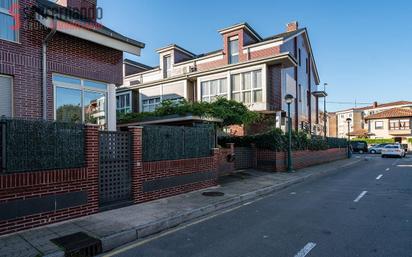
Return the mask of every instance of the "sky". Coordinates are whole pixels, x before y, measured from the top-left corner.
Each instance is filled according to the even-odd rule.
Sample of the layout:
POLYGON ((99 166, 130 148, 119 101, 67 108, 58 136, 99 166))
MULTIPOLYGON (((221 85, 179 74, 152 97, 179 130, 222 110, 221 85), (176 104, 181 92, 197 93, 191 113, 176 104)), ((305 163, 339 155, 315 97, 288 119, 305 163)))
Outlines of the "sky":
POLYGON ((344 1, 296 0, 292 1, 264 0, 245 1, 223 0, 178 0, 174 1, 152 0, 98 0, 98 5, 103 8, 103 17, 100 22, 116 31, 146 44, 140 57, 130 56, 126 57, 151 66, 159 65, 158 55, 155 49, 174 43, 196 54, 204 53, 222 48, 222 40, 217 30, 241 22, 248 22, 261 36, 265 37, 284 32, 286 23, 297 20, 300 27, 307 27, 322 85, 327 82, 328 102, 328 112, 354 107, 356 102, 358 107, 376 101, 380 103, 401 100, 412 100, 412 64, 412 24, 411 19, 412 1, 390 1, 372 0, 344 1))

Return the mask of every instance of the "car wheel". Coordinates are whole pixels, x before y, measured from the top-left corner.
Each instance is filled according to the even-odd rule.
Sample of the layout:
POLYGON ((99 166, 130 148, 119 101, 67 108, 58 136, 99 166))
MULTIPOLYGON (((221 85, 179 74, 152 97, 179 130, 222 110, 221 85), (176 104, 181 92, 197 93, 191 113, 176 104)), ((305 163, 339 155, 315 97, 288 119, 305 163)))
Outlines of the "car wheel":
POLYGON ((375 150, 371 150, 370 153, 372 154, 376 154, 376 151, 375 150))
POLYGON ((383 155, 380 157, 385 158, 385 155, 383 155))

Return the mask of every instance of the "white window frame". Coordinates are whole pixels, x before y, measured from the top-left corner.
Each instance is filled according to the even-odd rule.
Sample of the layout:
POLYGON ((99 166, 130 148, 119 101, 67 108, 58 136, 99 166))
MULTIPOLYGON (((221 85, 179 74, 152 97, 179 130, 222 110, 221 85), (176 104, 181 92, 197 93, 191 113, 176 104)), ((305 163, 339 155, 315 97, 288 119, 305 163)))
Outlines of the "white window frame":
POLYGON ((211 98, 212 99, 214 97, 225 97, 227 98, 229 86, 228 87, 228 82, 227 77, 223 77, 223 78, 208 80, 202 81, 200 84, 200 90, 201 94, 200 98, 202 102, 206 98, 207 98, 206 102, 212 102, 211 98), (211 83, 215 81, 219 82, 218 83, 218 93, 213 95, 211 91, 211 83), (203 83, 207 83, 208 90, 209 94, 204 95, 202 91, 202 87, 203 83), (226 80, 226 92, 222 92, 222 87, 221 87, 223 79, 225 82, 226 80))
POLYGON ((172 65, 171 61, 172 59, 172 55, 170 54, 166 55, 164 55, 163 58, 163 77, 166 78, 170 78, 171 76, 172 69, 172 65), (170 67, 167 67, 167 63, 166 61, 168 58, 170 67))
MULTIPOLYGON (((20 35, 19 30, 14 30, 15 38, 15 40, 5 39, 7 38, 1 38, 0 36, 0 40, 2 40, 10 42, 19 43, 19 39, 20 35)), ((0 7, 0 13, 9 16, 13 18, 13 20, 14 20, 13 16, 9 13, 9 10, 5 9, 0 7)), ((18 0, 11 0, 12 4, 18 5, 18 0)))
POLYGON ((101 93, 105 94, 105 123, 104 127, 106 127, 107 129, 108 123, 108 84, 103 82, 87 79, 72 76, 58 73, 52 73, 52 79, 54 95, 54 104, 53 108, 54 114, 54 120, 58 119, 57 118, 57 88, 62 88, 79 90, 81 93, 81 97, 80 101, 82 110, 82 123, 86 122, 85 121, 84 102, 84 92, 101 93), (58 76, 81 80, 80 81, 80 84, 75 84, 57 81, 54 81, 53 78, 54 75, 58 76), (89 87, 84 85, 84 81, 89 81, 104 84, 106 84, 106 90, 100 89, 93 87, 89 87))
POLYGON ((133 91, 128 91, 128 92, 117 93, 116 96, 116 112, 124 113, 128 113, 133 112, 132 92, 133 91), (127 94, 129 97, 129 106, 118 108, 117 101, 117 97, 122 97, 126 96, 127 94))
POLYGON ((228 44, 229 60, 229 64, 234 64, 239 63, 239 38, 237 37, 231 37, 230 39, 229 37, 228 44), (237 41, 238 46, 235 53, 232 53, 231 41, 232 43, 233 41, 237 41), (237 56, 237 62, 232 62, 232 57, 235 57, 233 56, 237 56))
POLYGON ((161 97, 157 96, 158 97, 154 97, 143 99, 142 100, 142 108, 141 112, 153 112, 161 103, 162 102, 161 97), (153 103, 145 103, 145 101, 149 102, 150 100, 154 100, 156 101, 153 103), (149 109, 149 111, 144 111, 145 107, 148 107, 149 109), (153 107, 153 110, 150 110, 151 107, 153 107), (155 100, 157 100, 158 98, 158 101, 155 100))
POLYGON ((231 74, 231 85, 231 89, 230 96, 231 94, 231 99, 234 100, 233 95, 233 94, 238 93, 240 93, 240 102, 244 103, 245 105, 249 105, 257 103, 262 103, 264 102, 263 95, 263 73, 262 69, 256 69, 258 70, 253 70, 245 72, 231 74), (251 85, 250 89, 243 89, 244 78, 244 74, 247 74, 245 73, 250 73, 251 77, 251 85), (233 76, 237 76, 235 75, 240 75, 240 90, 235 91, 234 89, 233 82, 233 76), (261 81, 260 84, 260 88, 255 88, 255 82, 253 78, 254 77, 254 73, 258 73, 256 72, 260 72, 260 77, 261 81), (254 99, 254 92, 256 91, 261 91, 262 97, 261 101, 259 102, 255 102, 254 99), (245 92, 250 92, 251 94, 251 101, 247 104, 244 100, 243 93, 245 92))
POLYGON ((10 80, 10 104, 11 117, 14 117, 14 78, 12 76, 0 74, 0 78, 1 77, 9 78, 10 80))
POLYGON ((384 122, 382 121, 375 121, 374 124, 374 128, 375 130, 379 130, 384 129, 384 122), (378 127, 377 125, 378 123, 382 125, 378 127))

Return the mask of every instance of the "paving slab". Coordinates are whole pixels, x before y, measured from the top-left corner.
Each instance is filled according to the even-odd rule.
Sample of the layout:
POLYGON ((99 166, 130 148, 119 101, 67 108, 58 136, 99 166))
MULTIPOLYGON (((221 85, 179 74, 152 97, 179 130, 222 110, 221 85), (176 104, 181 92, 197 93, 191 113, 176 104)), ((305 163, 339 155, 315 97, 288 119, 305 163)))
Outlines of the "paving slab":
POLYGON ((54 238, 78 232, 84 232, 101 240, 104 251, 108 251, 137 239, 143 238, 192 220, 241 203, 255 199, 302 181, 338 171, 340 167, 344 167, 362 162, 364 160, 355 158, 316 166, 300 170, 294 173, 276 173, 248 170, 222 178, 218 186, 158 200, 103 212, 88 216, 14 234, 0 237, 0 257, 22 256, 33 257, 43 256, 52 257, 63 256, 63 251, 50 241, 54 238), (201 194, 206 191, 219 191, 225 194, 220 197, 208 197, 201 194))

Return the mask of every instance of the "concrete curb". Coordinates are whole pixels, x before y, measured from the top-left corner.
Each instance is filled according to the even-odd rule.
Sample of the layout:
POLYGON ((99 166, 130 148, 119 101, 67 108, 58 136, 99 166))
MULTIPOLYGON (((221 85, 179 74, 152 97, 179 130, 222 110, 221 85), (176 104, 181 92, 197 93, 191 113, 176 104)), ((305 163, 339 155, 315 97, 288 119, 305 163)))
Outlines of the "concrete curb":
POLYGON ((336 167, 290 180, 280 184, 266 187, 227 199, 223 201, 192 210, 147 224, 124 231, 102 238, 101 237, 103 252, 107 252, 130 242, 150 236, 175 227, 182 224, 234 206, 237 206, 249 201, 257 199, 261 197, 284 189, 296 184, 327 175, 336 174, 340 169, 349 167, 359 163, 364 159, 357 159, 352 162, 339 167, 336 167))

